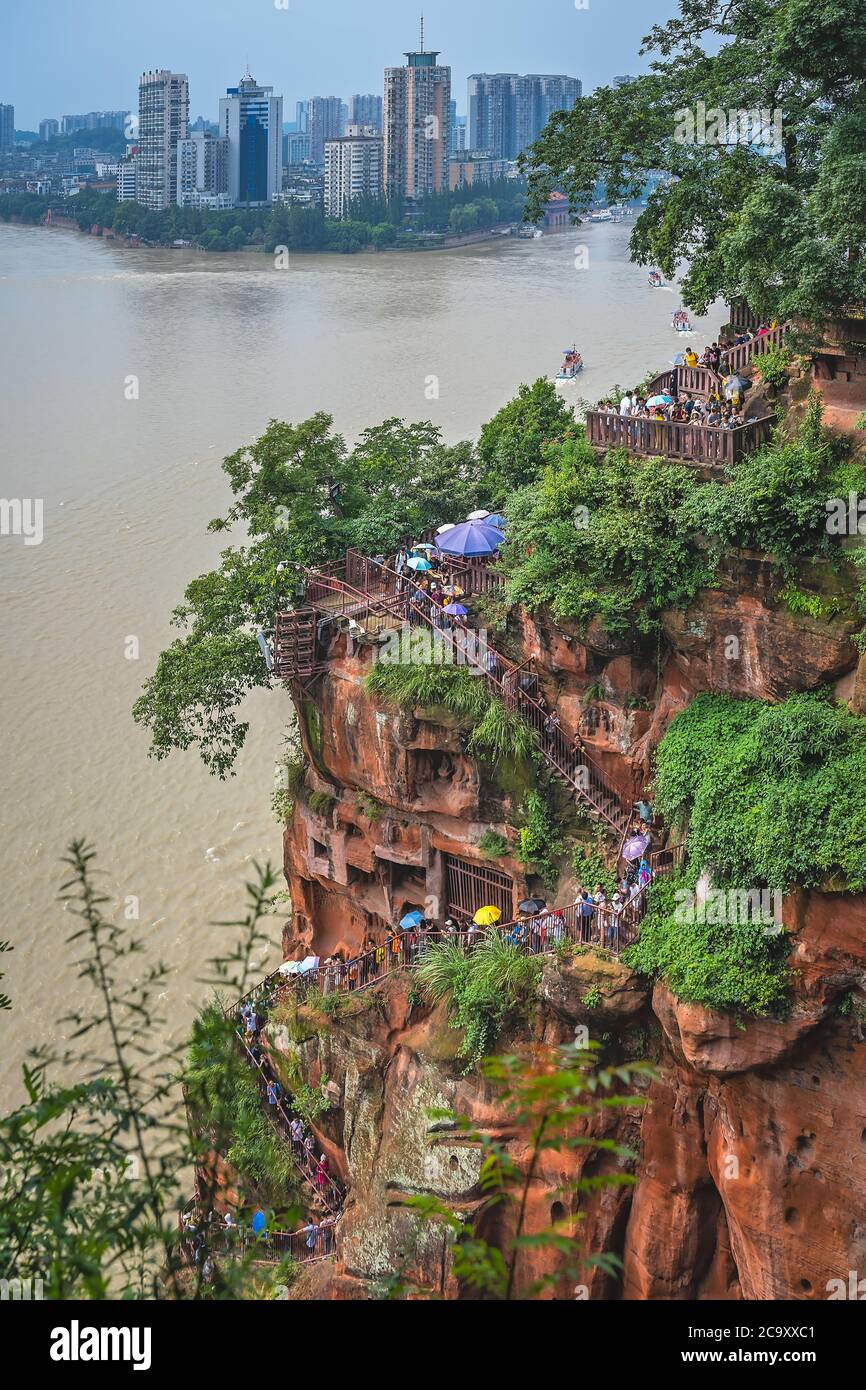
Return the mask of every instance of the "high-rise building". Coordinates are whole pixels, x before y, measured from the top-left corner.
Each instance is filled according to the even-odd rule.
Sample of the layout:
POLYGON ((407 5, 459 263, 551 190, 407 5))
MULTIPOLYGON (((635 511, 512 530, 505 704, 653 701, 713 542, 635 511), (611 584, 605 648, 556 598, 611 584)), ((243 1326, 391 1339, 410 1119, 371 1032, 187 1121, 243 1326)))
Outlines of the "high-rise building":
POLYGON ((361 197, 380 197, 383 190, 383 137, 372 128, 350 125, 344 137, 325 143, 324 205, 326 217, 343 219, 350 215, 351 204, 361 197))
POLYGON ((338 97, 313 97, 307 103, 306 128, 310 141, 310 151, 309 158, 314 162, 320 164, 324 163, 324 149, 326 141, 340 138, 343 134, 345 123, 343 101, 338 97))
POLYGON ((136 161, 134 157, 127 157, 119 162, 117 176, 117 202, 135 201, 137 196, 136 187, 136 161))
POLYGON ((299 165, 310 160, 310 143, 309 136, 306 132, 296 131, 291 131, 283 137, 283 157, 285 165, 299 165))
POLYGON ((130 113, 124 109, 113 111, 92 111, 87 113, 63 116, 61 122, 61 133, 65 135, 82 130, 93 130, 106 128, 122 130, 126 129, 126 120, 130 113))
POLYGON ((228 140, 228 191, 234 205, 244 207, 265 205, 282 191, 282 96, 273 96, 273 87, 260 87, 248 71, 236 88, 227 89, 227 95, 220 100, 219 135, 228 140))
POLYGON ((386 69, 383 108, 385 183, 388 194, 419 198, 429 193, 446 191, 448 187, 448 164, 451 139, 451 68, 438 63, 439 53, 423 50, 423 29, 420 52, 406 52, 407 65, 386 69))
POLYGON ((189 93, 187 75, 166 70, 145 72, 139 79, 139 111, 136 200, 152 211, 162 211, 176 200, 178 142, 188 136, 189 93))
POLYGON ((52 118, 47 118, 40 121, 38 129, 39 137, 40 141, 46 141, 55 137, 59 134, 60 128, 59 120, 52 118))
POLYGON ((449 165, 449 186, 452 191, 484 183, 505 177, 510 167, 509 161, 492 157, 488 152, 464 151, 450 158, 449 165))
POLYGON ((308 101, 305 100, 296 102, 296 125, 298 132, 308 133, 308 101))
POLYGON ((10 104, 0 104, 0 151, 14 150, 14 106, 10 104))
POLYGON ((554 111, 571 109, 582 93, 582 84, 578 79, 560 75, 522 75, 509 73, 471 75, 468 84, 469 123, 468 148, 489 150, 497 158, 514 159, 537 139, 554 111))
POLYGON ((355 94, 350 98, 349 121, 351 125, 370 129, 377 133, 382 133, 382 114, 383 100, 380 95, 372 94, 355 94))
POLYGON ((209 129, 195 132, 178 142, 177 159, 177 203, 181 206, 231 206, 228 185, 229 141, 225 136, 214 136, 209 129))

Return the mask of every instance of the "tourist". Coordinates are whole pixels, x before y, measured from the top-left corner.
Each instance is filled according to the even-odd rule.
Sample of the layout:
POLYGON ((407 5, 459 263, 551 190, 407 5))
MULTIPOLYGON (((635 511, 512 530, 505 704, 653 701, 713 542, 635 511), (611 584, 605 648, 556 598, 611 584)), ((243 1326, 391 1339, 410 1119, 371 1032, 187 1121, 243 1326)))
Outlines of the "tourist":
POLYGON ((315 1186, 321 1191, 326 1187, 328 1180, 328 1163, 326 1155, 322 1153, 318 1162, 315 1167, 314 1180, 315 1186))
POLYGON ((276 1106, 279 1100, 281 1092, 280 1084, 276 1079, 271 1079, 267 1081, 266 1090, 266 1094, 269 1105, 276 1106))
POLYGON ((311 1220, 307 1225, 302 1228, 302 1233, 306 1238, 304 1243, 308 1251, 312 1253, 315 1250, 319 1234, 320 1227, 315 1220, 311 1220))
POLYGON ((697 354, 692 347, 689 347, 684 354, 684 365, 691 368, 697 367, 699 363, 697 354))
POLYGON ((631 414, 633 409, 634 400, 627 390, 621 399, 619 407, 619 414, 622 416, 627 416, 631 414))
POLYGON ((299 1148, 303 1147, 304 1135, 304 1128, 300 1119, 296 1115, 291 1121, 289 1127, 289 1133, 291 1141, 294 1147, 299 1148))
POLYGON ((556 710, 552 710, 547 716, 544 721, 544 731, 547 743, 552 748, 556 746, 557 738, 561 725, 560 717, 556 710))

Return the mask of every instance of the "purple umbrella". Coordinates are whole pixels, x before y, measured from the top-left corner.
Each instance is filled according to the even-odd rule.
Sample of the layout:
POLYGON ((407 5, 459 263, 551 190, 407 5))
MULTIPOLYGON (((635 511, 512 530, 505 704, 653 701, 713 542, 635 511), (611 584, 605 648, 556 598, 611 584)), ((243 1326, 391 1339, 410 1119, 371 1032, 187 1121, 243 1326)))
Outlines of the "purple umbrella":
POLYGON ((440 552, 470 557, 490 555, 496 552, 505 540, 503 532, 483 522, 471 522, 467 521, 450 529, 439 541, 440 552))
POLYGON ((458 603, 452 602, 445 606, 444 612, 452 616, 466 616, 468 611, 464 606, 458 603))
POLYGON ((622 853, 624 858, 628 861, 640 859, 643 855, 650 841, 648 836, 642 835, 635 835, 625 842, 622 853))

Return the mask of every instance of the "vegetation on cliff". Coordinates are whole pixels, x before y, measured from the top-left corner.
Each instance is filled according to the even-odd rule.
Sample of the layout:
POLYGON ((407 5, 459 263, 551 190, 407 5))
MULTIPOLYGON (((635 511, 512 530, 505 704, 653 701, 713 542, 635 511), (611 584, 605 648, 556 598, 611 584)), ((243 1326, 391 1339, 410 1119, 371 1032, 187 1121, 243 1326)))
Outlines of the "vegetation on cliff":
POLYGON ((510 601, 534 610, 547 605, 554 617, 585 627, 597 619, 609 633, 656 631, 663 609, 687 607, 702 588, 713 583, 720 557, 732 549, 755 549, 775 558, 783 574, 793 573, 798 558, 823 559, 841 569, 847 555, 827 529, 827 499, 866 489, 866 473, 842 442, 830 443, 822 429, 820 400, 813 396, 795 439, 779 438, 728 468, 726 480, 703 482, 691 467, 657 459, 635 459, 618 450, 601 457, 582 436, 542 446, 538 480, 514 494, 507 504, 509 531, 503 558, 510 601))
POLYGON ((575 210, 588 208, 601 180, 610 199, 638 198, 653 170, 668 176, 654 189, 631 234, 632 255, 640 264, 656 263, 669 279, 684 261, 683 295, 687 306, 704 313, 716 298, 745 298, 757 315, 785 320, 797 314, 817 323, 850 302, 866 299, 866 123, 862 79, 866 57, 866 15, 860 0, 680 0, 677 16, 652 28, 643 48, 654 57, 649 72, 620 87, 600 87, 578 100, 572 112, 556 114, 524 162, 529 171, 531 212, 537 216, 552 187, 566 191, 575 210))
POLYGON ((866 890, 866 723, 824 693, 798 693, 778 704, 701 693, 675 718, 657 750, 654 805, 670 824, 688 822, 689 858, 693 875, 706 869, 718 887, 787 889, 794 885, 818 887, 834 880, 852 891, 866 890))
POLYGON ((448 941, 432 945, 419 964, 417 972, 421 989, 431 1002, 448 1000, 450 1021, 453 1027, 464 1030, 464 1036, 457 1055, 468 1059, 467 1070, 477 1064, 484 1055, 492 1050, 507 1017, 518 1009, 529 1004, 541 972, 541 963, 538 958, 527 956, 496 933, 489 933, 467 954, 460 943, 448 941))
POLYGON ((661 977, 678 999, 716 1009, 755 1015, 780 1015, 785 1009, 790 979, 787 961, 791 944, 785 932, 771 935, 760 921, 740 919, 714 923, 705 913, 682 911, 684 901, 691 897, 688 880, 682 876, 657 880, 650 895, 647 915, 642 919, 639 940, 623 953, 623 962, 640 974, 661 977))

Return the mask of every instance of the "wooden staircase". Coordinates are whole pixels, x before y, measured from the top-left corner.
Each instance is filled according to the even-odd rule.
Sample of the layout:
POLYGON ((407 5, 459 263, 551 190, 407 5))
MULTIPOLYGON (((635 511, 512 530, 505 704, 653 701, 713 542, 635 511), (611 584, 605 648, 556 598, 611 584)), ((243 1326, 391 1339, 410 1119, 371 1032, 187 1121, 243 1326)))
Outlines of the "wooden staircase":
POLYGON ((274 670, 278 677, 285 680, 303 680, 313 675, 321 664, 317 662, 316 651, 317 613, 311 608, 280 612, 276 616, 274 634, 274 670))

